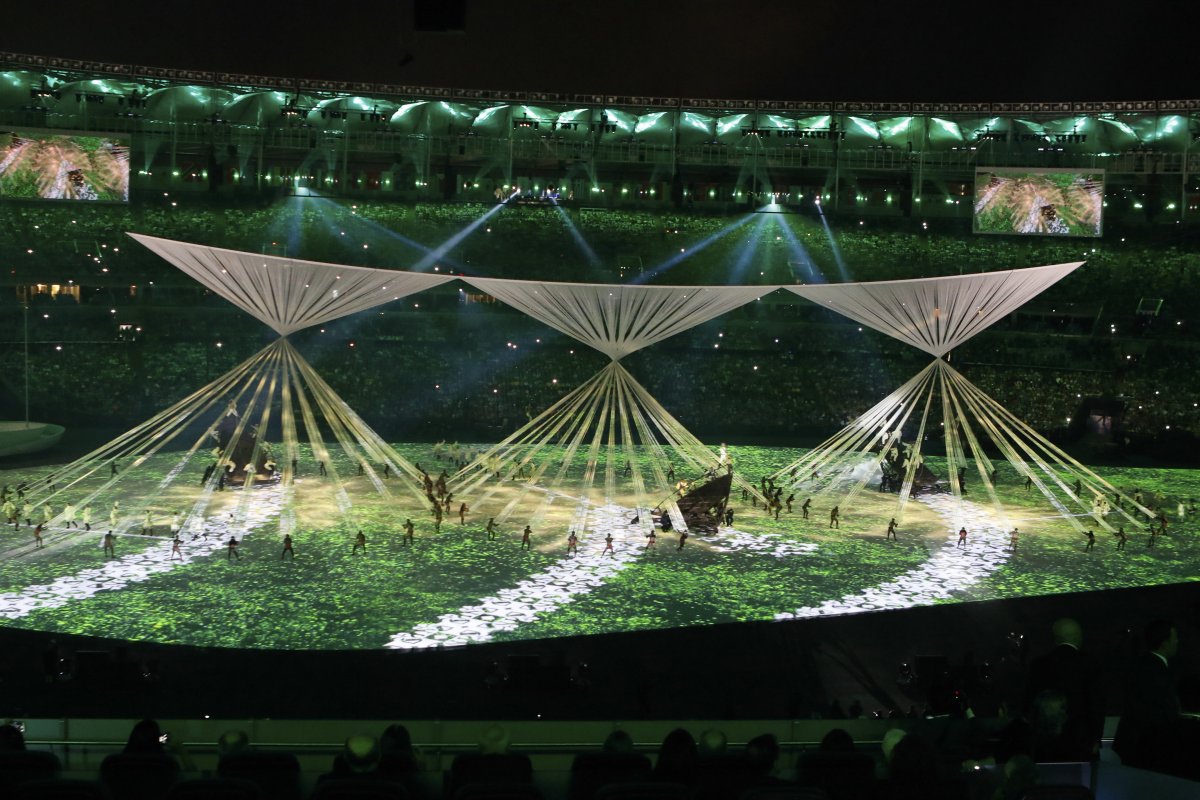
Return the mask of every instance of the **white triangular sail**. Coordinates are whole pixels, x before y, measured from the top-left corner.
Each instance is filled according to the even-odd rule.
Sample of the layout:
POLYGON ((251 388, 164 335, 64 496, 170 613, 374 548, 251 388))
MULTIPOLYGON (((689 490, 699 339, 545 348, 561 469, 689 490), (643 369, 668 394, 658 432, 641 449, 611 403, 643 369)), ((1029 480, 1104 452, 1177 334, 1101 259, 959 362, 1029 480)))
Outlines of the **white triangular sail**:
POLYGON ((133 238, 216 293, 271 327, 282 336, 389 302, 452 280, 452 276, 427 273, 411 273, 300 260, 213 247, 130 233, 133 238))
POLYGON ((773 291, 776 287, 746 286, 692 287, 558 283, 463 277, 464 281, 616 360, 730 311, 773 291))
POLYGON ((872 328, 919 348, 935 356, 943 355, 1010 313, 1081 266, 1083 261, 1038 267, 958 276, 860 283, 787 286, 790 291, 872 328))

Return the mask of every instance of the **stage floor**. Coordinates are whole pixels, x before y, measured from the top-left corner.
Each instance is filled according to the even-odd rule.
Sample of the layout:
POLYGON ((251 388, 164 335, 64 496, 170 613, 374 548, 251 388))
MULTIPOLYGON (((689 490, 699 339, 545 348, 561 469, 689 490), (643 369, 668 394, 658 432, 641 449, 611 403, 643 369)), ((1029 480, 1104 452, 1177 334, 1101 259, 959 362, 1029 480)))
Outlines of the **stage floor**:
MULTIPOLYGON (((341 480, 319 476, 304 460, 290 500, 288 487, 278 484, 214 495, 198 539, 186 525, 181 557, 171 558, 170 518, 174 510, 190 507, 200 479, 158 489, 180 454, 163 454, 121 485, 122 506, 132 521, 151 505, 155 535, 118 534, 115 558, 105 558, 101 538, 108 525, 107 497, 89 532, 51 524, 44 532, 45 548, 34 548, 31 528, 6 526, 0 534, 0 620, 13 627, 106 637, 205 646, 292 649, 411 648, 862 612, 915 606, 1195 581, 1200 567, 1195 517, 1177 518, 1176 504, 1200 497, 1200 470, 1097 468, 1096 472, 1130 495, 1137 488, 1171 517, 1170 530, 1152 545, 1144 529, 1132 530, 1125 550, 1088 515, 1077 519, 1097 531, 1095 550, 1085 551, 1086 539, 1009 467, 999 468, 1000 512, 984 494, 918 496, 908 504, 895 542, 885 539, 887 520, 896 513, 896 497, 869 487, 843 508, 839 530, 828 527, 832 496, 815 500, 810 520, 801 519, 802 488, 777 521, 734 491, 734 524, 713 536, 692 535, 681 550, 677 535, 659 532, 656 548, 648 548, 622 476, 608 505, 592 504, 583 515, 570 494, 518 493, 504 486, 459 522, 456 503, 439 531, 397 477, 385 491, 350 463, 329 463, 341 480), (484 533, 488 514, 512 504, 493 541, 484 533), (281 521, 295 540, 295 559, 281 560, 281 521), (415 543, 405 544, 401 524, 410 515, 416 525, 415 543), (580 532, 578 554, 568 555, 566 535, 571 526, 580 532), (227 558, 230 534, 242 538, 239 561, 227 558), (521 529, 532 520, 532 548, 521 549, 521 529), (352 551, 358 528, 367 536, 366 553, 352 551), (966 525, 968 545, 958 548, 956 531, 966 525), (1008 533, 1015 525, 1022 531, 1015 550, 1008 533), (615 550, 603 553, 605 535, 612 533, 615 550)), ((739 472, 752 482, 794 460, 801 450, 739 446, 730 451, 739 472)), ((428 445, 396 445, 398 452, 432 470, 449 467, 428 445)), ((14 485, 49 473, 49 467, 0 473, 0 482, 14 485)))

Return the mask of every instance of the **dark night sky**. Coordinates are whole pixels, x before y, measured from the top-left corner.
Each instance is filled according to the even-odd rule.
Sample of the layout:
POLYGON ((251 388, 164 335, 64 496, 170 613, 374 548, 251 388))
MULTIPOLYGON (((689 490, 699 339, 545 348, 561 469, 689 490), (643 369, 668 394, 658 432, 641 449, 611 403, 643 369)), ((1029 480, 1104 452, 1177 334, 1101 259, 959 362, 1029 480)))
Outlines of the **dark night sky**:
POLYGON ((989 101, 1172 99, 1200 96, 1184 19, 1189 2, 1034 1, 877 3, 866 0, 695 0, 685 3, 626 0, 467 0, 464 33, 433 33, 413 31, 413 0, 387 3, 241 2, 67 2, 52 4, 23 3, 0 18, 0 50, 149 65, 287 76, 478 88, 680 96, 810 100, 989 101))

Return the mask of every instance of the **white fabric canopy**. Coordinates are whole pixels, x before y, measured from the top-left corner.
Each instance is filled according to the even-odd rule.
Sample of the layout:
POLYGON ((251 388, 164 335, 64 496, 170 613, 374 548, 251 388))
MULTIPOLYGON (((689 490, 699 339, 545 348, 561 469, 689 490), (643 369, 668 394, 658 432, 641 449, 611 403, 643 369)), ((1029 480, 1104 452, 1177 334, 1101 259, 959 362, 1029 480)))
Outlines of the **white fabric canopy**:
POLYGON ((1023 269, 946 277, 862 283, 786 286, 794 293, 939 357, 1010 313, 1079 267, 1083 261, 1023 269))
POLYGON ((775 290, 774 286, 733 286, 699 287, 556 283, 465 277, 463 281, 617 360, 647 346, 694 327, 775 290))
POLYGON ((268 325, 282 336, 311 326, 374 307, 452 280, 452 276, 423 273, 410 273, 307 261, 230 250, 129 233, 130 236, 203 284, 268 325))

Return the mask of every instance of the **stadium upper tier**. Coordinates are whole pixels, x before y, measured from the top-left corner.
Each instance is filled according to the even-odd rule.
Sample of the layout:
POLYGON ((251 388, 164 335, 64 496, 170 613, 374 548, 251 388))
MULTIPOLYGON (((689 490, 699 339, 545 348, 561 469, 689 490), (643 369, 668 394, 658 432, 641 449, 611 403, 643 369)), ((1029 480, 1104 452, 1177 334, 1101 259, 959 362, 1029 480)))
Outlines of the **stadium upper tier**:
POLYGON ((861 103, 646 97, 457 89, 370 83, 355 83, 165 69, 0 53, 0 122, 3 126, 123 132, 172 141, 173 147, 196 141, 231 145, 308 146, 346 153, 403 153, 414 147, 429 157, 456 159, 500 157, 518 161, 551 158, 676 165, 736 163, 747 157, 766 157, 774 167, 819 167, 834 164, 895 170, 910 167, 915 156, 928 168, 976 165, 1085 166, 1127 173, 1200 171, 1192 143, 1200 128, 1200 100, 1057 103, 861 103), (453 141, 454 147, 429 153, 432 141, 453 141))

